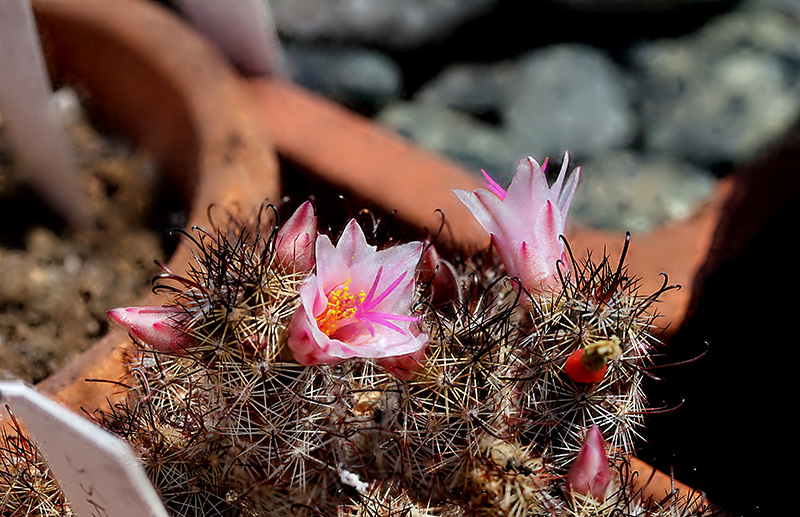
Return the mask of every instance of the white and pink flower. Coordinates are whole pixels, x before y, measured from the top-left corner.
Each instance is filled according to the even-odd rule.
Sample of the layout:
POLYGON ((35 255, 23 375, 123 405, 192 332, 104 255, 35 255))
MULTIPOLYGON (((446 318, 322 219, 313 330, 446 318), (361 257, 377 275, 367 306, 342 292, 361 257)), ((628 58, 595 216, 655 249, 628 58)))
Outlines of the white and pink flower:
POLYGON ((418 318, 410 314, 416 291, 415 270, 422 253, 423 243, 413 242, 378 251, 376 247, 368 244, 362 230, 355 220, 350 220, 336 246, 324 234, 316 238, 316 272, 305 281, 299 291, 301 303, 290 323, 288 345, 296 360, 306 366, 325 363, 334 363, 351 357, 385 358, 409 355, 417 357, 429 338, 417 328, 418 318))
POLYGON ((487 174, 483 172, 487 181, 485 189, 479 188, 472 192, 455 189, 455 193, 489 234, 509 275, 518 277, 523 287, 531 291, 539 291, 558 285, 558 261, 562 262, 565 268, 569 266, 560 237, 564 231, 566 218, 580 177, 580 167, 576 168, 567 179, 568 155, 566 153, 560 173, 554 184, 549 187, 545 173, 547 159, 542 166, 531 157, 521 160, 507 192, 487 174))

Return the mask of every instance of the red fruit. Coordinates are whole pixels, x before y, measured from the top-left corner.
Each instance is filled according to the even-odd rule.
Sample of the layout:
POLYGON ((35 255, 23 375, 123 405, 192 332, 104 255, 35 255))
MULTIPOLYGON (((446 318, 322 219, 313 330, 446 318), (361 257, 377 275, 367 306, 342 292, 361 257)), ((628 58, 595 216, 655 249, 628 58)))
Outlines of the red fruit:
POLYGON ((603 380, 608 367, 605 363, 598 369, 593 370, 588 368, 584 363, 583 357, 586 349, 578 349, 571 354, 567 359, 564 368, 567 375, 572 381, 579 383, 597 383, 603 380))

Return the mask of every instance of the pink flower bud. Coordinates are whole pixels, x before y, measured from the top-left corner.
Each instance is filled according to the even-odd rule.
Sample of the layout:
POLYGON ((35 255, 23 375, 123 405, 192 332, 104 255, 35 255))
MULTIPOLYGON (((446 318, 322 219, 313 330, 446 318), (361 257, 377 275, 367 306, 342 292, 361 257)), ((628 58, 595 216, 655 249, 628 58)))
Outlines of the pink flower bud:
POLYGON ((317 233, 317 221, 312 203, 306 200, 282 226, 278 232, 276 239, 275 256, 277 263, 284 269, 297 272, 308 272, 312 270, 315 263, 314 250, 317 233))
POLYGON ((602 501, 606 498, 606 490, 611 480, 611 472, 608 460, 605 454, 603 439, 600 431, 597 426, 592 426, 588 432, 583 445, 577 457, 570 467, 567 476, 567 482, 569 489, 573 492, 592 497, 597 500, 602 501))
POLYGON ((173 307, 129 307, 110 310, 106 313, 111 320, 137 338, 159 352, 174 353, 196 346, 196 341, 180 329, 180 320, 185 313, 180 309, 173 307))
POLYGON ((441 258, 434 246, 430 243, 423 253, 422 258, 417 268, 418 281, 422 284, 430 284, 433 305, 437 307, 448 304, 460 299, 460 293, 456 270, 451 263, 441 258))
POLYGON ((429 282, 433 279, 440 256, 433 245, 428 241, 426 240, 420 261, 417 267, 417 273, 418 281, 424 284, 429 282))

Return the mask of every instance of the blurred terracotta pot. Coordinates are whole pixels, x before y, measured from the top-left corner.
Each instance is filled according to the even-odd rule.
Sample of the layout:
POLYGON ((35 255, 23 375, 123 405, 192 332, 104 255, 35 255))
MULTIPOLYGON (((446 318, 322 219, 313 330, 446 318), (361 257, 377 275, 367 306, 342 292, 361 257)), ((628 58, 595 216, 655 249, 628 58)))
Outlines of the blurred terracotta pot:
MULTIPOLYGON (((117 0, 35 0, 33 7, 53 82, 70 84, 87 96, 91 108, 149 151, 164 165, 169 181, 184 198, 176 201, 189 209, 189 224, 207 225, 206 210, 210 205, 256 207, 265 199, 277 201, 279 194, 279 179, 277 158, 269 136, 255 120, 249 99, 235 71, 214 47, 165 10, 149 2, 117 0)), ((130 340, 125 333, 115 329, 68 366, 40 383, 38 389, 73 409, 103 407, 109 388, 96 383, 86 383, 85 378, 118 379, 123 372, 122 353, 130 340)), ((176 271, 184 271, 190 257, 187 248, 179 246, 168 265, 176 271)), ((151 305, 161 303, 152 295, 137 302, 151 305)))
MULTIPOLYGON (((34 6, 51 72, 56 81, 72 83, 88 93, 94 107, 161 159, 174 183, 180 186, 190 213, 189 224, 206 224, 205 210, 210 204, 228 205, 235 202, 244 208, 257 206, 265 199, 279 199, 278 166, 275 151, 319 180, 387 212, 397 209, 397 218, 414 228, 435 230, 440 223, 439 209, 446 214, 456 248, 486 247, 488 238, 449 191, 453 188, 475 188, 479 181, 449 162, 375 127, 368 121, 284 81, 269 79, 244 79, 238 76, 212 46, 171 14, 149 2, 122 0, 34 0, 34 6)), ((705 261, 727 187, 723 186, 711 202, 688 221, 665 227, 635 240, 629 256, 631 270, 644 279, 645 290, 661 286, 660 272, 670 272, 670 281, 687 287, 666 297, 659 308, 664 322, 677 329, 686 314, 694 275, 705 261)), ((73 409, 104 407, 112 384, 84 382, 86 378, 117 379, 123 374, 122 354, 129 341, 123 332, 113 331, 70 365, 39 384, 38 389, 73 409)), ((569 232, 572 249, 606 249, 612 254, 620 253, 623 236, 573 227, 569 232)), ((660 499, 673 480, 657 471, 644 491, 660 499)), ((189 260, 187 249, 179 247, 168 265, 181 272, 189 260)), ((650 479, 651 469, 635 460, 641 478, 650 479)), ((148 305, 160 303, 152 296, 137 302, 148 305)))

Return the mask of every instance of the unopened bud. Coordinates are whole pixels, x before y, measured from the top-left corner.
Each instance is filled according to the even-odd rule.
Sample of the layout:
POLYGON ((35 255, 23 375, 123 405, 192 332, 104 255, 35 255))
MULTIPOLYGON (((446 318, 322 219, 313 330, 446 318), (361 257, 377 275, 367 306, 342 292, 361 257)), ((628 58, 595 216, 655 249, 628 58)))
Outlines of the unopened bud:
POLYGON ((413 353, 397 356, 386 357, 377 359, 376 362, 400 380, 407 381, 412 380, 422 368, 427 346, 413 353))
POLYGON ((179 328, 179 321, 184 313, 180 308, 172 307, 129 307, 110 310, 106 313, 111 320, 137 338, 159 352, 173 353, 196 346, 196 341, 179 328))
POLYGON ((308 272, 313 269, 315 262, 314 251, 317 232, 317 221, 312 203, 306 200, 281 227, 276 237, 275 256, 277 263, 286 270, 297 272, 308 272))
POLYGON ((430 284, 433 306, 439 306, 446 305, 460 300, 460 291, 456 271, 452 264, 440 256, 432 244, 426 247, 419 264, 417 268, 418 280, 421 284, 430 284))
POLYGON ((573 492, 592 497, 597 500, 602 501, 606 498, 606 490, 611 480, 611 470, 604 449, 603 439, 600 431, 597 426, 592 426, 587 434, 583 445, 577 457, 569 468, 567 476, 567 482, 569 489, 573 492))

